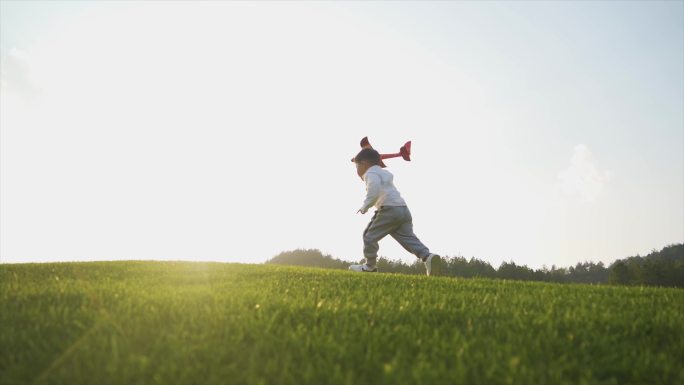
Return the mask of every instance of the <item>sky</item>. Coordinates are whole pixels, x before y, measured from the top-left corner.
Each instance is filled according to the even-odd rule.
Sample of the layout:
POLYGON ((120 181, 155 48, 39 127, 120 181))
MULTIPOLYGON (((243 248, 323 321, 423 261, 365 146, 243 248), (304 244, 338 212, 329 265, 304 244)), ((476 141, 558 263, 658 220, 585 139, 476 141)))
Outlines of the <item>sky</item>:
MULTIPOLYGON (((609 262, 684 241, 684 1, 427 2, 145 2, 111 1, 75 2, 0 1, 0 263, 132 259, 185 260, 260 263, 287 249, 315 248, 344 260, 362 259, 362 232, 373 213, 357 214, 366 190, 351 161, 365 135, 380 152, 396 152, 407 139, 413 142, 411 163, 396 158, 386 162, 413 215, 415 233, 433 252, 449 256, 479 257, 495 266, 506 260, 533 267, 573 265, 582 261, 609 262)), ((380 242, 380 255, 408 262, 416 260, 389 237, 380 242)))

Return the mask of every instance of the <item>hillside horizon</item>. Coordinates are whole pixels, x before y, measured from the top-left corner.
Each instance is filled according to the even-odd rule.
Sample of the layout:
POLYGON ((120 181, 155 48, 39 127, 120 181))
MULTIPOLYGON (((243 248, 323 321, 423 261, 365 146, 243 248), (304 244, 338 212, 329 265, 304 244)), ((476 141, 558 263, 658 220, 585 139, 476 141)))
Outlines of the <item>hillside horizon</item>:
MULTIPOLYGON (((584 261, 568 267, 545 266, 540 269, 534 269, 511 261, 502 263, 495 269, 489 262, 473 257, 469 259, 462 256, 444 256, 447 266, 446 275, 465 278, 480 277, 566 283, 573 283, 643 285, 678 287, 684 287, 684 244, 671 244, 659 250, 655 249, 645 256, 636 255, 618 259, 606 266, 603 262, 584 261)), ((297 249, 289 251, 285 251, 264 262, 268 264, 278 264, 339 269, 346 269, 349 265, 358 261, 348 261, 325 254, 317 249, 297 249)), ((424 274, 423 266, 417 259, 411 264, 381 256, 378 260, 378 267, 381 272, 412 274, 424 274)))

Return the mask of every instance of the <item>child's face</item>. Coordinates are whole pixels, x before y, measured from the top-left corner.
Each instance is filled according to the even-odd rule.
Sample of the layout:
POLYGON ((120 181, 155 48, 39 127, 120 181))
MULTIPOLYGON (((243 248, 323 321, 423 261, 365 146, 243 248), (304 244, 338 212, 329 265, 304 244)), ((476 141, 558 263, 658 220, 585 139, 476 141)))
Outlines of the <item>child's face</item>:
POLYGON ((363 176, 366 172, 372 165, 369 162, 365 161, 358 161, 360 162, 355 162, 358 176, 363 179, 363 176))

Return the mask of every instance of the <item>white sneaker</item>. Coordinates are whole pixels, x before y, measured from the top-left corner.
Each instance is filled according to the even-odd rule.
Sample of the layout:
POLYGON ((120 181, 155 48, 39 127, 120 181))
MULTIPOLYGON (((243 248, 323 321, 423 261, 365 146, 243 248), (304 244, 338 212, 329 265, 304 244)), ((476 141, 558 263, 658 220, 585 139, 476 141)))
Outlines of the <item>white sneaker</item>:
POLYGON ((358 265, 351 265, 349 266, 349 270, 357 272, 377 272, 377 267, 373 266, 374 267, 369 266, 366 264, 360 264, 358 265))
POLYGON ((427 275, 430 276, 437 276, 441 275, 442 271, 442 260, 440 256, 436 254, 431 253, 424 262, 426 267, 427 275))

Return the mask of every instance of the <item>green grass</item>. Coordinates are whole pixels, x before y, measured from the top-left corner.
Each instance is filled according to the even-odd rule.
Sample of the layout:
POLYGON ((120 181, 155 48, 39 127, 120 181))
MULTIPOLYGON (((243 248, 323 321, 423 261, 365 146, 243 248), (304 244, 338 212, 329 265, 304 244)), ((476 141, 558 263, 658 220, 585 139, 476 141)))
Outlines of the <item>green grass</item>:
POLYGON ((482 384, 684 384, 684 290, 676 289, 565 285, 507 281, 372 274, 267 265, 169 262, 99 262, 83 263, 0 265, 0 383, 13 384, 482 384))

